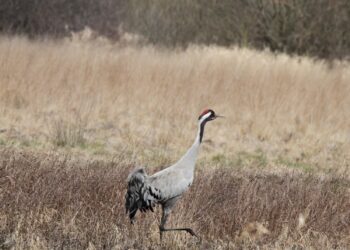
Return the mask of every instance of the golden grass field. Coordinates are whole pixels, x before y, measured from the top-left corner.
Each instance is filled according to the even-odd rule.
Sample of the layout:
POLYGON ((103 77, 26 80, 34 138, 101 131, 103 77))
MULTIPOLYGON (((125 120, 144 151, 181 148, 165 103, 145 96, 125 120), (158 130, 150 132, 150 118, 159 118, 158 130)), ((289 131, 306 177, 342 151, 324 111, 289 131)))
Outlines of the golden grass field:
MULTIPOLYGON (((346 248, 350 243, 350 209, 346 209, 350 199, 349 171, 350 155, 350 64, 346 62, 327 63, 303 57, 292 57, 283 54, 275 55, 267 51, 260 52, 236 47, 229 48, 192 46, 184 50, 170 50, 148 46, 131 46, 99 41, 43 40, 31 41, 22 37, 0 37, 0 149, 2 157, 0 167, 0 190, 9 202, 0 208, 0 247, 43 249, 48 248, 100 249, 107 240, 106 248, 159 248, 154 236, 157 232, 156 215, 139 216, 136 229, 124 225, 127 221, 123 213, 123 195, 127 173, 135 165, 146 166, 151 172, 177 160, 191 144, 196 134, 198 116, 203 109, 210 108, 227 117, 207 125, 198 165, 198 184, 211 189, 204 177, 221 170, 225 179, 215 174, 214 185, 224 180, 228 182, 224 192, 230 192, 233 187, 244 198, 230 197, 224 205, 230 206, 230 201, 235 202, 231 214, 240 209, 238 201, 242 201, 252 212, 237 212, 243 219, 229 219, 223 230, 203 228, 175 208, 171 221, 180 224, 186 217, 207 239, 207 244, 196 246, 189 237, 172 239, 169 235, 165 248, 239 248, 263 246, 276 249, 298 247, 317 248, 346 248), (63 191, 72 194, 78 190, 89 196, 95 192, 89 185, 104 185, 103 192, 115 192, 101 200, 94 196, 91 211, 99 211, 99 204, 111 206, 111 214, 88 215, 96 221, 71 225, 65 220, 79 211, 88 211, 83 201, 78 204, 65 197, 66 206, 48 196, 61 197, 59 177, 84 185, 63 191), (250 224, 262 227, 268 232, 256 241, 248 234, 249 242, 239 243, 250 224), (96 166, 95 161, 103 170, 91 170, 102 183, 95 183, 92 175, 85 181, 73 167, 84 170, 83 164, 96 166), (284 205, 273 207, 275 214, 279 209, 292 212, 273 217, 259 202, 265 195, 268 203, 279 202, 284 205), (38 193, 44 196, 42 200, 18 199, 22 195, 29 197, 32 177, 38 178, 38 193), (312 221, 300 231, 298 220, 306 214, 322 220, 316 225, 312 221), (62 168, 57 176, 47 175, 42 166, 50 167, 57 159, 62 168), (275 188, 291 192, 290 205, 283 193, 270 196, 275 188), (108 227, 100 231, 95 228, 101 218, 108 227), (33 176, 24 174, 26 158, 33 176), (321 187, 316 199, 312 198, 315 191, 312 186, 321 187), (141 232, 152 223, 150 236, 141 232), (43 180, 45 176, 54 183, 54 188, 46 188, 50 183, 43 180), (127 243, 125 234, 137 240, 127 243), (273 179, 278 178, 275 184, 263 185, 273 179), (254 190, 260 185, 265 194, 254 190), (105 236, 118 230, 118 236, 105 236), (254 177, 264 180, 255 185, 254 177), (329 205, 321 198, 329 196, 329 205), (331 221, 331 213, 337 218, 336 222, 331 221), (53 222, 61 228, 58 234, 53 222), (113 176, 118 180, 113 187, 113 176), (305 196, 294 195, 305 191, 305 196), (24 207, 33 207, 29 213, 24 207), (15 210, 19 213, 8 218, 15 210), (266 225, 272 219, 272 226, 266 225), (256 198, 248 199, 249 194, 256 198)), ((191 202, 196 193, 192 190, 179 208, 187 207, 196 216, 204 216, 195 212, 195 206, 202 204, 203 200, 191 202)), ((199 218, 213 228, 220 222, 215 216, 220 213, 221 207, 218 203, 210 212, 210 218, 199 218)), ((195 185, 194 190, 202 191, 195 185)))

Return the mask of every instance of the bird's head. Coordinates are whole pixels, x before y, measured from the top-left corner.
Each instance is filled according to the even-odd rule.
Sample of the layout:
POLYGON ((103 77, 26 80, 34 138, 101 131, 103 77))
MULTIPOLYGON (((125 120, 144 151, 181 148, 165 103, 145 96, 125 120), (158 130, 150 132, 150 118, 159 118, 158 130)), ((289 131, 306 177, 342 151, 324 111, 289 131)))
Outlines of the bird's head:
POLYGON ((215 112, 211 109, 205 109, 200 115, 198 119, 200 123, 201 123, 214 120, 218 118, 222 118, 223 116, 215 114, 215 112))

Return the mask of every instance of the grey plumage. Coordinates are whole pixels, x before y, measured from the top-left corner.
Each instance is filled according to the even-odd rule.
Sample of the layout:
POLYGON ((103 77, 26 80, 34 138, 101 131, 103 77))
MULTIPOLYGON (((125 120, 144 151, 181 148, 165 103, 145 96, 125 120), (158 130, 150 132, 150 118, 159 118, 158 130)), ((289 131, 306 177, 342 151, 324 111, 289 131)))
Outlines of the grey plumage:
POLYGON ((162 240, 162 233, 166 231, 186 231, 192 235, 197 236, 191 228, 175 228, 171 229, 165 228, 165 226, 168 216, 176 202, 191 185, 193 181, 194 175, 195 164, 200 144, 202 140, 204 129, 206 122, 216 119, 218 117, 213 110, 205 110, 199 118, 197 135, 193 144, 183 157, 175 164, 156 173, 150 176, 148 176, 144 169, 140 168, 134 170, 128 177, 128 188, 125 197, 126 200, 125 205, 126 210, 132 223, 138 210, 145 212, 149 210, 153 212, 153 207, 159 203, 162 207, 162 219, 159 227, 160 231, 160 237, 162 240))
POLYGON ((137 168, 128 176, 128 189, 126 195, 126 200, 125 207, 131 221, 132 223, 138 209, 142 212, 150 210, 153 212, 153 207, 157 204, 162 204, 171 199, 179 196, 188 189, 192 182, 192 181, 187 178, 180 172, 174 171, 174 168, 167 168, 149 177, 143 168, 137 168))

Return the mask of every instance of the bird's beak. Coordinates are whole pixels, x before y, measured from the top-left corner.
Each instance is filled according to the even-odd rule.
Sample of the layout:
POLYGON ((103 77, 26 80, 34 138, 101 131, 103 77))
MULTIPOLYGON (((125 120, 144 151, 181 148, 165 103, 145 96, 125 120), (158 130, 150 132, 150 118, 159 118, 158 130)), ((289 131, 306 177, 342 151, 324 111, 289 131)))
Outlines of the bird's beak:
POLYGON ((225 118, 225 116, 219 115, 215 115, 215 119, 218 118, 225 118))

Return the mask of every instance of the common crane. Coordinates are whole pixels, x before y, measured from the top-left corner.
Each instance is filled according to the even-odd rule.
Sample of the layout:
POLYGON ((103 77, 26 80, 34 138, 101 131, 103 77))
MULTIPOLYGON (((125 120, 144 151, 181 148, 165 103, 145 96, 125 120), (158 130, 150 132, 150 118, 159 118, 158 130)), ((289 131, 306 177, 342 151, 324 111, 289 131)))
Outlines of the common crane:
POLYGON ((163 232, 172 231, 185 231, 194 236, 198 237, 194 231, 190 228, 165 228, 166 221, 172 209, 184 192, 188 190, 192 183, 194 178, 194 174, 195 164, 201 142, 203 137, 205 124, 210 121, 222 116, 216 115, 214 111, 210 109, 207 109, 202 112, 198 119, 198 131, 195 140, 193 144, 179 161, 173 165, 162 170, 150 176, 141 168, 134 170, 128 177, 128 188, 125 197, 126 201, 125 206, 131 222, 132 224, 138 210, 145 212, 149 210, 153 212, 153 208, 156 204, 160 204, 162 208, 162 218, 159 226, 160 234, 160 240, 162 240, 163 232))

